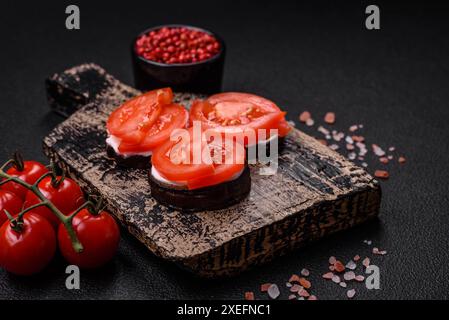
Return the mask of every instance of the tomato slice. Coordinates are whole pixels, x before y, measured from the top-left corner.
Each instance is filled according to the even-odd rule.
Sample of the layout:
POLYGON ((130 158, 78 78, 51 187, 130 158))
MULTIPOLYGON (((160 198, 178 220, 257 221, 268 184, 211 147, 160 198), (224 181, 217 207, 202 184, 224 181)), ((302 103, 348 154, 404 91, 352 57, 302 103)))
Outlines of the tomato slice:
POLYGON ((208 141, 204 134, 201 138, 201 151, 211 156, 208 159, 212 162, 206 162, 202 157, 200 163, 193 163, 192 159, 193 141, 192 128, 189 131, 189 139, 183 139, 179 141, 168 141, 156 149, 152 157, 152 164, 159 173, 165 178, 174 182, 182 182, 187 184, 188 190, 196 189, 221 183, 230 180, 236 174, 240 172, 244 169, 245 161, 245 152, 244 147, 231 140, 215 141, 208 141), (181 158, 185 160, 189 157, 190 164, 185 161, 174 161, 180 159, 172 156, 174 150, 178 155, 182 154, 181 158))
POLYGON ((161 112, 163 105, 172 103, 173 94, 170 88, 164 88, 147 92, 128 101, 114 111, 110 116, 107 122, 107 128, 109 133, 119 138, 124 142, 130 144, 138 144, 145 138, 146 134, 151 128, 158 118, 161 112))
POLYGON ((289 132, 291 128, 285 120, 285 113, 280 110, 278 106, 271 101, 253 94, 233 92, 215 94, 204 101, 195 101, 191 107, 190 116, 191 124, 195 121, 201 121, 203 129, 212 129, 217 132, 235 134, 241 133, 249 129, 255 130, 257 135, 257 130, 262 129, 278 129, 280 138, 284 136, 289 132))
POLYGON ((163 105, 163 107, 157 119, 145 134, 145 136, 139 144, 133 144, 122 141, 119 146, 119 152, 139 152, 151 150, 166 141, 170 136, 173 130, 185 127, 188 121, 188 111, 183 106, 175 104, 163 105))
MULTIPOLYGON (((163 177, 171 181, 178 182, 184 182, 196 176, 203 176, 213 174, 214 168, 212 164, 202 162, 194 163, 193 159, 192 130, 188 130, 188 136, 186 139, 182 139, 175 141, 168 140, 163 144, 155 149, 152 156, 152 164, 163 177)), ((203 141, 201 145, 205 145, 203 141)))

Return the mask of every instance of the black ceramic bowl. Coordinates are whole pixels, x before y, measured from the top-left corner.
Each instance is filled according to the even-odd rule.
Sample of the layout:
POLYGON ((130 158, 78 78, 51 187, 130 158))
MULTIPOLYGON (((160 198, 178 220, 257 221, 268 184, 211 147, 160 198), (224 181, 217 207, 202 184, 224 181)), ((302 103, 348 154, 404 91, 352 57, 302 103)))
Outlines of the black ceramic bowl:
POLYGON ((134 38, 131 47, 132 59, 135 84, 136 88, 143 91, 164 87, 171 87, 174 91, 181 92, 187 92, 209 94, 220 92, 222 83, 225 54, 225 44, 221 38, 216 34, 207 30, 187 25, 171 24, 152 27, 142 32, 134 38), (198 62, 188 63, 166 64, 148 60, 138 55, 135 49, 135 43, 140 36, 154 30, 157 30, 163 27, 171 28, 176 27, 183 27, 204 32, 214 36, 220 44, 220 51, 215 55, 209 59, 198 62))

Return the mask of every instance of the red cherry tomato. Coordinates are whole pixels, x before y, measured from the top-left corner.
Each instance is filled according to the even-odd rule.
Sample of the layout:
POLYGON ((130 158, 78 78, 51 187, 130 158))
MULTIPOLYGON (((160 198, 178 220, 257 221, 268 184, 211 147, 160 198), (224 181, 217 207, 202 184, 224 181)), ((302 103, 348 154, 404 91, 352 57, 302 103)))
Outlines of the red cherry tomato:
MULTIPOLYGON (((84 197, 81 189, 75 181, 69 178, 65 177, 61 183, 55 188, 52 183, 52 179, 50 176, 44 178, 38 185, 39 189, 45 197, 57 207, 63 214, 68 215, 81 206, 84 202, 84 197)), ((60 222, 58 218, 45 206, 34 208, 33 212, 45 217, 56 229, 60 222)), ((25 209, 40 202, 39 198, 31 191, 29 191, 26 196, 24 207, 25 209)), ((57 179, 61 179, 61 177, 57 177, 57 179)))
POLYGON ((69 235, 62 223, 59 227, 58 234, 59 247, 62 254, 69 263, 76 265, 82 268, 96 268, 103 265, 113 258, 117 250, 120 238, 120 230, 114 218, 108 213, 103 211, 98 214, 94 215, 87 209, 82 209, 73 219, 72 224, 76 234, 84 249, 81 253, 76 253, 72 246, 69 235))
MULTIPOLYGON (((21 171, 14 166, 9 169, 5 172, 11 176, 16 177, 30 184, 34 183, 43 175, 49 171, 43 164, 35 161, 24 161, 24 167, 21 171)), ((14 193, 23 200, 24 200, 28 190, 24 187, 14 182, 8 182, 2 186, 2 189, 10 191, 14 193)))
POLYGON ((29 212, 23 216, 23 225, 21 231, 15 231, 12 227, 9 221, 4 223, 0 229, 0 266, 9 272, 19 275, 31 275, 39 272, 47 266, 54 256, 56 248, 56 237, 55 232, 50 223, 45 219, 39 215, 29 212))
POLYGON ((195 101, 192 106, 190 112, 190 121, 200 121, 203 127, 202 130, 209 129, 223 133, 233 133, 244 132, 249 129, 255 130, 257 135, 259 129, 266 129, 266 135, 265 139, 269 139, 270 129, 278 129, 278 135, 281 137, 285 136, 291 129, 285 119, 285 112, 282 112, 276 104, 269 100, 252 94, 233 92, 215 94, 204 101, 195 101))
POLYGON ((7 219, 8 221, 7 216, 3 210, 7 210, 10 214, 14 216, 20 213, 22 209, 23 203, 22 199, 21 199, 16 195, 13 193, 9 191, 0 189, 0 227, 7 219))

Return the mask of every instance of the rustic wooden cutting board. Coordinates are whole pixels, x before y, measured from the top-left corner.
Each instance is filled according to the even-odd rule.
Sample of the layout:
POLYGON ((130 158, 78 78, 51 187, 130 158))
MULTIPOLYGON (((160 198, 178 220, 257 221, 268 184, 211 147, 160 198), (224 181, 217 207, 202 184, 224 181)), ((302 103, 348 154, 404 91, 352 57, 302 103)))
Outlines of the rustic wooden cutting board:
MULTIPOLYGON (((251 166, 252 188, 249 197, 237 205, 224 210, 189 213, 178 212, 158 204, 152 197, 145 170, 125 169, 117 167, 114 161, 108 158, 105 151, 105 122, 112 110, 139 92, 115 79, 101 68, 93 64, 85 64, 55 75, 47 80, 47 88, 50 105, 57 111, 66 115, 73 113, 68 119, 54 129, 44 140, 44 153, 80 183, 86 192, 101 195, 106 199, 108 208, 134 236, 156 255, 176 263, 201 276, 214 277, 236 274, 248 268, 267 262, 278 256, 335 232, 349 228, 376 216, 379 212, 381 189, 377 182, 365 171, 311 137, 296 129, 286 138, 285 147, 280 155, 278 172, 272 176, 261 176, 256 166, 251 166)), ((176 94, 176 98, 187 105, 195 96, 188 94, 176 94)))

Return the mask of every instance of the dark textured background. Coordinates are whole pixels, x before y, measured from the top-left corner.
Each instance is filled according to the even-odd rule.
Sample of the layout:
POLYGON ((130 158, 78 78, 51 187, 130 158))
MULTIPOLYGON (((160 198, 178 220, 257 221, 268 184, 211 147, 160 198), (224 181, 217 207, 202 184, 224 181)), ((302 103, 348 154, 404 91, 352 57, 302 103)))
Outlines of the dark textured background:
MULTIPOLYGON (((41 138, 63 119, 48 112, 43 81, 50 74, 83 62, 94 61, 128 84, 132 82, 128 42, 141 29, 163 23, 188 23, 217 31, 225 40, 228 47, 224 89, 253 92, 271 98, 288 111, 288 118, 295 121, 302 110, 309 109, 318 121, 326 111, 336 111, 337 117, 336 129, 344 130, 353 123, 364 123, 366 140, 385 146, 393 145, 408 158, 404 167, 395 163, 387 166, 391 173, 390 181, 382 182, 383 200, 379 220, 327 239, 232 279, 213 281, 199 279, 152 255, 144 247, 124 231, 117 259, 97 272, 82 272, 81 290, 76 292, 65 290, 64 262, 59 257, 43 274, 30 278, 17 278, 0 270, 0 298, 84 298, 211 299, 241 298, 244 291, 256 290, 262 282, 277 282, 282 289, 282 298, 288 296, 284 286, 290 275, 305 266, 312 271, 313 292, 321 299, 345 298, 345 290, 320 278, 327 266, 327 258, 333 254, 346 261, 355 254, 365 255, 371 251, 362 241, 370 238, 376 246, 388 250, 388 255, 372 259, 381 268, 381 290, 369 291, 358 285, 357 299, 449 298, 449 221, 448 217, 449 109, 449 40, 449 9, 438 3, 407 4, 404 0, 394 5, 373 1, 381 6, 381 31, 367 31, 364 27, 364 9, 367 3, 341 1, 337 3, 313 2, 301 3, 273 1, 180 2, 127 1, 114 4, 108 1, 76 1, 81 10, 81 31, 69 31, 64 28, 66 1, 30 3, 16 2, 3 4, 0 13, 0 135, 0 160, 4 161, 13 150, 20 149, 29 158, 45 161, 41 151, 41 138)), ((370 171, 382 166, 373 158, 369 158, 370 171)), ((306 132, 315 133, 307 127, 306 132)))

